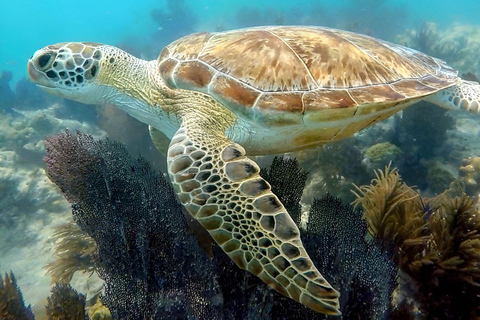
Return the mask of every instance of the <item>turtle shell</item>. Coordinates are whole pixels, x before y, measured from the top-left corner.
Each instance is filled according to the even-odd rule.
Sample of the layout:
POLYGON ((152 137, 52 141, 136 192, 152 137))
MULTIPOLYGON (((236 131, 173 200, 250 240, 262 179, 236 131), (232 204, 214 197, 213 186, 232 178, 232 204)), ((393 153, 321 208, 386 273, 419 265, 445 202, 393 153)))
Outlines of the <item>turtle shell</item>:
POLYGON ((158 59, 159 72, 170 88, 194 90, 211 95, 239 116, 271 127, 334 121, 338 122, 355 116, 364 122, 350 129, 356 131, 397 111, 395 107, 431 94, 455 84, 457 80, 457 72, 440 60, 408 48, 354 33, 322 27, 260 27, 216 33, 197 33, 182 38, 165 47, 158 59))

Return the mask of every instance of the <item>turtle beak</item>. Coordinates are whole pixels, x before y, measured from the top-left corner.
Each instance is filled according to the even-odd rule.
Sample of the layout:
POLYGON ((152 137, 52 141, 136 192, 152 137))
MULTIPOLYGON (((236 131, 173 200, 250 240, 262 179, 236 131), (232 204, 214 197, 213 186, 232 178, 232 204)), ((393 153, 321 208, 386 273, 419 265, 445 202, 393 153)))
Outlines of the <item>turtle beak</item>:
POLYGON ((38 70, 37 69, 32 61, 33 57, 28 61, 27 66, 27 71, 29 79, 34 83, 42 87, 54 87, 51 82, 44 73, 38 70))

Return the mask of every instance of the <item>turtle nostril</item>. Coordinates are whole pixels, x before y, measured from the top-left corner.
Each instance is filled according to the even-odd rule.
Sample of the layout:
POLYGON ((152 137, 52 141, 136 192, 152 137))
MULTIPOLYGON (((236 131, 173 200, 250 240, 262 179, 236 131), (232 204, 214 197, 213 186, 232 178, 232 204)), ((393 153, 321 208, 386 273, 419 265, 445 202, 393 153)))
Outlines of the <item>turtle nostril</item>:
POLYGON ((45 53, 38 58, 37 63, 40 68, 42 68, 42 69, 47 67, 53 56, 51 53, 45 53))

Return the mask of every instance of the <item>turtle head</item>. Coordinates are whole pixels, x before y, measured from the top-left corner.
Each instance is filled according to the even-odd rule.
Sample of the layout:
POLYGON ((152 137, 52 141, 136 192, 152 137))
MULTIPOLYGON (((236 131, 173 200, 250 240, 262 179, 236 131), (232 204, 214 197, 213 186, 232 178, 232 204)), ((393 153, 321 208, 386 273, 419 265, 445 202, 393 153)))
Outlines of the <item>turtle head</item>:
POLYGON ((120 49, 112 46, 87 42, 69 42, 50 45, 35 52, 28 62, 27 68, 29 77, 31 81, 49 93, 88 104, 124 104, 129 103, 133 100, 142 101, 142 103, 151 104, 152 99, 148 94, 151 82, 148 75, 150 68, 147 61, 136 58, 120 49))
POLYGON ((103 50, 104 45, 93 43, 61 43, 45 47, 35 52, 28 62, 27 69, 30 80, 46 91, 53 94, 66 98, 86 103, 98 103, 99 77, 102 67, 103 50))
POLYGON ((148 61, 137 58, 114 46, 85 42, 70 42, 47 46, 35 52, 28 62, 27 69, 30 80, 47 92, 65 98, 88 104, 104 105, 109 104, 115 105, 141 121, 159 128, 158 119, 164 116, 164 106, 163 101, 165 89, 158 71, 156 60, 148 61))

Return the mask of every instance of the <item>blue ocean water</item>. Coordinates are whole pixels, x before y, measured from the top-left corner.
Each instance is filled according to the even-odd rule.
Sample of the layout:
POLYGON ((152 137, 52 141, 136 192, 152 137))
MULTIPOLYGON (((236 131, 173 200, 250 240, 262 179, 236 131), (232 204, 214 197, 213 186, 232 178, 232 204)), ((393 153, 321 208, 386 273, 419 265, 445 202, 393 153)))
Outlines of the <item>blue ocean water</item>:
MULTIPOLYGON (((28 303, 36 303, 43 309, 41 302, 50 292, 50 275, 45 275, 44 265, 53 260, 53 228, 66 221, 71 214, 70 208, 59 191, 46 177, 42 160, 46 150, 41 140, 66 129, 86 131, 98 138, 107 137, 125 142, 135 156, 139 151, 151 161, 160 157, 151 143, 145 126, 111 108, 99 110, 46 95, 26 81, 26 63, 33 52, 46 45, 67 41, 99 42, 118 46, 143 59, 155 59, 163 46, 180 37, 193 32, 214 31, 273 24, 326 26, 354 31, 398 43, 408 30, 420 31, 424 23, 435 23, 448 45, 433 48, 463 73, 472 72, 479 76, 480 65, 478 57, 480 38, 479 26, 480 2, 466 0, 452 1, 419 0, 415 1, 384 0, 294 1, 277 0, 253 1, 162 0, 114 1, 84 0, 80 2, 17 0, 0 0, 0 71, 10 71, 14 77, 7 84, 17 95, 15 104, 11 105, 0 82, 0 115, 0 274, 12 268, 28 303)), ((480 155, 480 119, 464 113, 446 117, 443 109, 426 106, 422 112, 405 114, 385 121, 356 136, 357 140, 326 147, 323 154, 298 154, 311 173, 304 197, 307 202, 318 196, 313 190, 323 188, 330 183, 335 196, 344 196, 347 203, 351 201, 351 183, 368 184, 373 176, 373 169, 381 168, 390 161, 400 168, 405 181, 431 196, 443 192, 454 178, 464 182, 472 177, 467 173, 464 177, 461 170, 468 171, 470 165, 480 167, 480 161, 466 158, 480 155), (383 158, 376 163, 367 157, 383 146, 383 158), (314 181, 321 175, 331 177, 332 181, 314 181)), ((467 191, 469 195, 478 194, 475 180, 467 191)), ((77 290, 86 293, 86 285, 77 290)), ((155 167, 165 166, 163 161, 155 167)), ((431 214, 427 205, 425 211, 431 214)))
POLYGON ((144 0, 140 1, 106 1, 84 0, 75 4, 54 0, 42 3, 31 0, 8 1, 2 0, 0 4, 0 70, 11 70, 14 74, 14 82, 25 75, 25 62, 35 50, 49 44, 67 41, 88 41, 112 44, 128 41, 135 43, 139 42, 147 46, 155 39, 154 34, 159 28, 172 27, 173 31, 182 36, 182 28, 192 23, 191 17, 195 19, 193 31, 214 31, 218 28, 229 29, 250 24, 263 25, 283 21, 289 24, 309 24, 333 27, 342 26, 348 19, 351 24, 372 26, 376 30, 367 30, 378 36, 391 37, 389 31, 398 31, 416 27, 424 21, 439 23, 440 27, 456 23, 467 24, 478 24, 479 3, 475 1, 463 0, 453 2, 448 0, 432 1, 427 0, 411 1, 353 0, 329 1, 309 1, 295 2, 282 0, 252 1, 209 1, 205 0, 165 1, 144 0), (153 10, 169 10, 176 3, 182 3, 193 16, 177 16, 163 22, 154 21, 151 14, 153 10))

